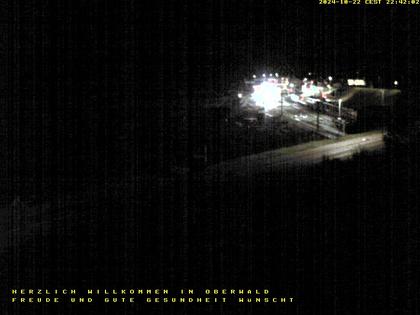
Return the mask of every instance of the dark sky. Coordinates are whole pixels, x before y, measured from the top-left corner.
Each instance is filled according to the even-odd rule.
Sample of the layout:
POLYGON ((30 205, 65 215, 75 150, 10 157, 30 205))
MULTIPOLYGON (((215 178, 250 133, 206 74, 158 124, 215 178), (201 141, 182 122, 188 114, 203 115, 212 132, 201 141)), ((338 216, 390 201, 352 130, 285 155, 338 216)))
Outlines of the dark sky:
POLYGON ((410 65, 417 65, 416 54, 418 43, 418 16, 416 9, 373 7, 322 7, 315 2, 267 1, 197 1, 183 7, 178 4, 159 6, 142 27, 146 29, 151 28, 150 42, 145 42, 144 48, 152 47, 153 54, 159 51, 165 61, 172 66, 176 64, 196 78, 197 72, 205 78, 211 75, 221 80, 248 75, 252 72, 261 72, 271 68, 294 73, 298 75, 310 71, 324 75, 338 73, 359 72, 363 75, 373 76, 377 75, 400 76, 407 72, 410 65), (178 62, 186 63, 179 66, 178 62))
POLYGON ((73 81, 87 80, 91 82, 99 82, 111 72, 110 81, 129 80, 135 87, 150 89, 192 87, 197 88, 223 90, 227 85, 255 72, 259 73, 271 70, 293 73, 299 76, 310 71, 325 75, 336 75, 358 72, 362 75, 373 76, 401 77, 410 72, 415 73, 418 63, 417 57, 419 32, 419 16, 417 7, 399 8, 356 6, 321 6, 315 1, 269 1, 243 0, 157 1, 153 2, 127 0, 123 1, 30 1, 20 4, 11 4, 8 18, 12 20, 9 44, 14 57, 20 56, 20 68, 27 73, 35 74, 34 80, 58 77, 73 81), (47 66, 42 69, 33 68, 42 64, 47 66))

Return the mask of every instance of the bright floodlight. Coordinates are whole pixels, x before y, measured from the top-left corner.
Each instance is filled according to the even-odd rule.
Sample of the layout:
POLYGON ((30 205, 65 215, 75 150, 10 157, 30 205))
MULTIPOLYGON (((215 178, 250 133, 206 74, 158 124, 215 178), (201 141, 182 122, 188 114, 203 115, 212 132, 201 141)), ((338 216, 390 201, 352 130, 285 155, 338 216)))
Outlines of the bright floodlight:
POLYGON ((398 81, 394 81, 394 85, 397 86, 399 84, 398 81))
POLYGON ((276 82, 265 81, 260 84, 253 86, 254 90, 252 94, 252 100, 257 104, 255 105, 263 107, 267 111, 273 109, 279 106, 281 99, 281 89, 276 82))
POLYGON ((243 96, 243 94, 241 93, 239 93, 237 94, 238 98, 242 98, 243 96))

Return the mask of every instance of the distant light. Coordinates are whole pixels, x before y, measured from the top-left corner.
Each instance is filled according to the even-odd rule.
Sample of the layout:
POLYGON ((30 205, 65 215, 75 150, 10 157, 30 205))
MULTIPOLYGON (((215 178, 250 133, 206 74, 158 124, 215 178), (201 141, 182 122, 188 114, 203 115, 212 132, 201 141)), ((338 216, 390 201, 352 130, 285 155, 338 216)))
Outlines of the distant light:
POLYGON ((252 77, 255 79, 258 77, 254 74, 252 77))
POLYGON ((361 79, 348 79, 347 82, 349 86, 365 86, 366 84, 365 80, 361 79))
POLYGON ((269 76, 272 77, 273 75, 271 72, 269 76))
POLYGON ((263 77, 265 78, 266 76, 265 72, 262 76, 263 77))
POLYGON ((274 74, 276 75, 274 76, 279 77, 279 74, 277 73, 274 74))
POLYGON ((307 74, 310 76, 313 74, 310 72, 307 74))
POLYGON ((289 87, 294 88, 295 84, 294 86, 294 83, 290 83, 289 86, 289 87))
POLYGON ((333 79, 332 76, 329 76, 328 79, 330 81, 334 80, 333 79))
POLYGON ((237 94, 238 98, 242 98, 243 96, 243 94, 241 93, 239 93, 237 94))
POLYGON ((307 80, 306 76, 303 80, 305 83, 307 80))
POLYGON ((394 81, 394 85, 397 86, 398 86, 399 82, 398 81, 394 81))

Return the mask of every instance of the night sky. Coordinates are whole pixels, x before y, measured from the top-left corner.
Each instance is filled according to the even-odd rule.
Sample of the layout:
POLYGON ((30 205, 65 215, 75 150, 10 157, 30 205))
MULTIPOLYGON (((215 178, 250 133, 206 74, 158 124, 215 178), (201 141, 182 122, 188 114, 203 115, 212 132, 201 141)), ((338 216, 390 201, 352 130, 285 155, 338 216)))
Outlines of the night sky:
POLYGON ((206 0, 193 2, 170 1, 149 3, 134 1, 69 1, 29 3, 10 6, 14 23, 11 28, 13 39, 9 44, 19 45, 19 53, 22 57, 21 65, 24 69, 44 63, 49 65, 48 69, 41 69, 35 74, 80 81, 92 79, 97 82, 108 72, 113 74, 107 81, 118 81, 117 75, 129 76, 136 88, 162 87, 166 88, 178 80, 179 87, 199 85, 205 89, 220 89, 255 72, 260 73, 270 69, 302 75, 310 71, 321 75, 359 73, 366 76, 406 76, 418 63, 416 51, 418 47, 419 21, 416 6, 407 8, 402 7, 336 6, 321 6, 315 1, 213 1, 206 0), (25 60, 24 55, 32 57, 25 60))

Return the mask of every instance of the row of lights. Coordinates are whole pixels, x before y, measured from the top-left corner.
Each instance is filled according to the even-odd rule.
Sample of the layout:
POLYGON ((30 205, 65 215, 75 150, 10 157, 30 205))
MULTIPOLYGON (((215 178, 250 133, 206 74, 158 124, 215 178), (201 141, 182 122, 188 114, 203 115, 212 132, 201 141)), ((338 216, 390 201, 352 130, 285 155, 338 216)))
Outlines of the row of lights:
MULTIPOLYGON (((254 74, 252 77, 255 79, 257 78, 257 75, 254 74)), ((274 74, 275 77, 279 77, 279 74, 277 73, 274 74)), ((264 73, 262 75, 262 77, 266 78, 264 77, 268 76, 264 73)), ((269 77, 273 77, 273 74, 271 73, 270 72, 269 77)))
MULTIPOLYGON (((394 86, 398 86, 399 84, 400 83, 396 80, 392 83, 394 83, 394 86)), ((333 81, 333 77, 332 76, 328 76, 328 81, 333 81)), ((266 74, 264 74, 266 73, 262 74, 262 77, 266 78, 266 74)), ((277 73, 275 73, 275 77, 279 77, 279 74, 277 73)), ((273 74, 271 73, 268 75, 271 77, 273 77, 273 74)), ((258 77, 254 74, 253 77, 255 79, 258 77)), ((303 80, 303 81, 307 81, 307 80, 306 76, 303 80)), ((310 75, 313 73, 309 72, 308 74, 310 75)))
MULTIPOLYGON (((394 86, 398 86, 399 84, 400 83, 396 80, 393 82, 394 86)), ((328 80, 331 82, 333 79, 333 77, 332 76, 328 76, 328 80)), ((307 78, 304 78, 304 81, 307 81, 307 78)), ((311 73, 307 73, 310 75, 311 75, 311 73)))
MULTIPOLYGON (((333 80, 333 77, 332 76, 328 76, 328 80, 331 81, 333 80)), ((266 74, 264 72, 262 75, 263 78, 266 78, 266 74)), ((257 78, 257 75, 254 74, 252 77, 255 79, 257 78)), ((275 77, 279 77, 279 74, 277 73, 274 74, 275 77)), ((271 73, 270 72, 269 77, 273 77, 273 74, 271 73)), ((313 73, 309 72, 309 74, 308 72, 309 76, 313 73)), ((306 78, 303 80, 305 81, 308 79, 306 78)))

